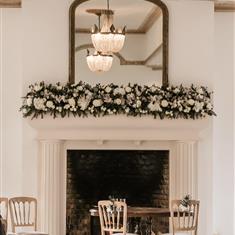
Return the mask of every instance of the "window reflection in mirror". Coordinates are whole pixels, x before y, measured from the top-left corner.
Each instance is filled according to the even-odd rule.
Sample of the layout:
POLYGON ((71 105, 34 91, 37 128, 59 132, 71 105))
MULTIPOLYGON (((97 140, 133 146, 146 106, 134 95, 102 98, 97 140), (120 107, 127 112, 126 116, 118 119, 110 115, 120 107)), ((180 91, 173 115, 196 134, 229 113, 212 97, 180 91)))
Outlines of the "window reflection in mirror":
MULTIPOLYGON (((81 4, 76 8, 75 17, 75 49, 75 83, 81 80, 91 84, 102 83, 100 84, 112 83, 119 84, 136 83, 145 85, 149 85, 154 83, 160 86, 162 85, 162 64, 163 52, 162 48, 163 36, 163 20, 162 11, 157 5, 147 1, 139 0, 110 0, 107 7, 107 0, 90 0, 81 4), (118 52, 102 52, 100 56, 108 55, 113 57, 111 66, 106 64, 106 68, 110 67, 109 71, 97 72, 92 72, 87 63, 87 54, 98 56, 100 52, 97 53, 94 47, 94 41, 92 42, 91 35, 99 31, 99 26, 101 31, 110 30, 111 27, 115 27, 116 32, 122 33, 126 25, 125 39, 123 48, 118 52)), ((93 68, 95 62, 92 61, 93 68)))

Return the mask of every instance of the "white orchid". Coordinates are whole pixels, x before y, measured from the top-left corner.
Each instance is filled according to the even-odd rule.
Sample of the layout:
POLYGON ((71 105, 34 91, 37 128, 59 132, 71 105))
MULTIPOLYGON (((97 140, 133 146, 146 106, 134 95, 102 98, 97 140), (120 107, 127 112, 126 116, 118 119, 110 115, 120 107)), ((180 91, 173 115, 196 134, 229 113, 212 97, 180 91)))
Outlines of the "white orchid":
POLYGON ((149 103, 148 107, 150 111, 155 112, 156 111, 160 111, 161 113, 162 109, 163 108, 161 108, 159 103, 157 102, 152 102, 150 103, 149 103))
POLYGON ((76 103, 75 99, 74 98, 70 98, 69 100, 68 98, 68 103, 71 107, 75 107, 76 103))

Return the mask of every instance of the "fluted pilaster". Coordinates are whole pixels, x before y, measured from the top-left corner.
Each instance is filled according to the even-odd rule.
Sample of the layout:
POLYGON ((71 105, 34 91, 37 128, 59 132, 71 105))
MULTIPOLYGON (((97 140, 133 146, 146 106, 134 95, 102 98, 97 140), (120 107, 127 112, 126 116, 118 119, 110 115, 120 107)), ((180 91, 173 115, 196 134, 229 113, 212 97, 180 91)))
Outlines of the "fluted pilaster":
POLYGON ((42 140, 44 141, 40 141, 40 154, 39 158, 40 166, 39 203, 39 226, 40 230, 49 234, 50 235, 56 235, 60 234, 61 212, 61 186, 62 188, 61 179, 61 175, 62 169, 61 165, 62 149, 62 141, 46 140, 42 140))
POLYGON ((174 166, 172 166, 172 182, 173 192, 172 199, 177 199, 181 198, 187 194, 190 194, 194 199, 197 198, 197 184, 198 172, 197 163, 196 144, 198 144, 194 141, 177 141, 176 144, 176 149, 174 159, 172 162, 174 166))

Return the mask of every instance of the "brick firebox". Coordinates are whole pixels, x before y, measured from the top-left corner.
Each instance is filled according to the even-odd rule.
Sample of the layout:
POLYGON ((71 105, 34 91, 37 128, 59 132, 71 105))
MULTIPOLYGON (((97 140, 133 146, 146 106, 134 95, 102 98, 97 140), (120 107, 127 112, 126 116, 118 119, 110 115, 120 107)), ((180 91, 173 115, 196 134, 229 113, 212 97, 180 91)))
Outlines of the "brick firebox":
MULTIPOLYGON (((128 205, 139 206, 151 206, 155 207, 168 208, 169 204, 169 151, 149 150, 69 150, 67 153, 67 191, 66 195, 67 199, 66 214, 66 234, 71 235, 91 235, 91 230, 90 218, 89 209, 97 205, 98 200, 107 199, 110 195, 118 198, 126 198, 128 205)), ((169 222, 168 218, 153 218, 153 230, 156 235, 158 231, 164 232, 168 232, 169 226, 169 222)), ((99 222, 97 218, 91 225, 95 227, 92 230, 96 232, 92 235, 99 235, 99 222)))

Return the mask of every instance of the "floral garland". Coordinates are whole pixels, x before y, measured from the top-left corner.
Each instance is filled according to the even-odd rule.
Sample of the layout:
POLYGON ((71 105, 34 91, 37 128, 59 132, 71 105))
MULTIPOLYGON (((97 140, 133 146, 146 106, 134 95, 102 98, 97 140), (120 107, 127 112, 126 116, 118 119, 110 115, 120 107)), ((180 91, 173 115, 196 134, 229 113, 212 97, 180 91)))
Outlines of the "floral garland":
POLYGON ((136 116, 151 115, 155 118, 159 117, 160 119, 167 118, 175 119, 179 118, 194 119, 215 115, 212 104, 211 93, 205 87, 201 86, 197 87, 193 85, 190 87, 177 86, 159 87, 155 85, 147 86, 141 86, 136 84, 123 86, 113 85, 115 84, 103 85, 99 84, 92 86, 86 83, 82 82, 75 84, 67 84, 63 86, 59 83, 53 85, 42 82, 29 86, 29 90, 27 94, 23 99, 23 104, 20 109, 25 117, 31 116, 33 118, 42 117, 46 114, 50 114, 55 118, 59 116, 63 117, 71 115, 85 117, 92 115, 96 117, 117 114, 125 114, 129 116, 136 116))

